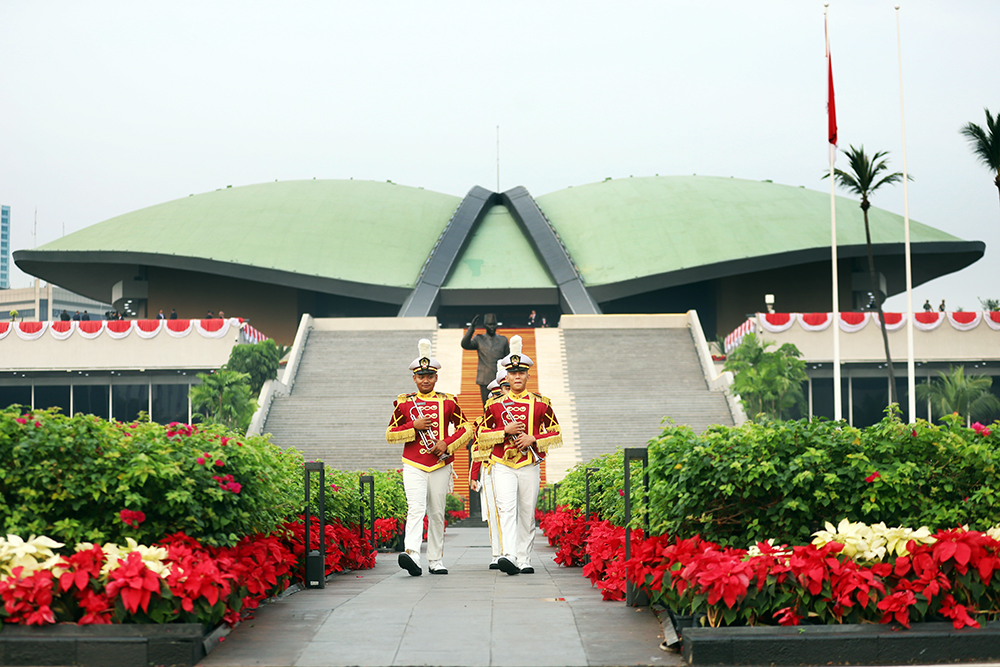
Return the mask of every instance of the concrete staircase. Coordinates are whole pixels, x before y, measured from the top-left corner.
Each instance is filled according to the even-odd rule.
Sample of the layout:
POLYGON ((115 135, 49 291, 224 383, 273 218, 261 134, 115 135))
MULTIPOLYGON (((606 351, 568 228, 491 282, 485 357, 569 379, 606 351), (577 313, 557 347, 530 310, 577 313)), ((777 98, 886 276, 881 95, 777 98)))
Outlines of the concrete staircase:
POLYGON ((734 419, 723 393, 709 390, 689 328, 566 328, 563 332, 566 355, 566 373, 574 404, 580 458, 585 461, 620 447, 643 447, 661 432, 661 419, 670 416, 676 423, 689 425, 699 433, 714 424, 734 425, 734 419))
POLYGON ((417 341, 422 337, 433 338, 436 330, 324 330, 324 320, 319 319, 309 334, 290 395, 274 398, 263 431, 271 433, 273 442, 283 447, 294 447, 303 453, 306 460, 323 460, 329 468, 344 470, 393 469, 401 467, 401 447, 386 443, 385 432, 396 396, 414 390, 411 373, 406 369, 417 354, 417 341))
MULTIPOLYGON (((550 397, 564 431, 564 447, 551 452, 547 467, 549 481, 558 481, 570 467, 621 447, 643 447, 661 432, 661 420, 666 416, 699 432, 713 424, 733 425, 734 419, 724 392, 709 389, 689 320, 685 315, 654 316, 564 316, 559 329, 540 329, 533 332, 537 346, 535 376, 541 393, 550 397)), ((435 344, 433 353, 443 364, 438 389, 457 394, 463 366, 459 330, 437 331, 434 318, 380 318, 367 320, 313 319, 297 370, 287 379, 288 395, 275 395, 262 430, 279 446, 299 449, 307 460, 323 460, 329 467, 343 470, 392 469, 400 467, 400 446, 386 444, 384 436, 396 395, 414 390, 408 364, 417 356, 417 339, 427 337, 435 344)), ((471 390, 470 396, 478 406, 478 392, 471 390)))

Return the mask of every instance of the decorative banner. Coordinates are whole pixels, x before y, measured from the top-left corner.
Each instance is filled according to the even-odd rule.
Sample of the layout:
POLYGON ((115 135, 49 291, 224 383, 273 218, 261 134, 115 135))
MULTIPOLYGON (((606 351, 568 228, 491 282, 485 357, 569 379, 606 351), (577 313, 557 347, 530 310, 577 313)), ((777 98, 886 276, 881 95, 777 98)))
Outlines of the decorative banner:
POLYGON ((248 324, 244 323, 242 319, 240 319, 242 336, 245 342, 251 344, 261 343, 269 338, 248 324))
POLYGON ((798 316, 800 326, 807 331, 816 332, 822 331, 826 329, 830 326, 832 320, 831 313, 801 313, 798 316))
POLYGON ((724 350, 727 355, 741 343, 746 334, 755 332, 756 327, 756 323, 754 319, 748 319, 741 325, 727 336, 724 341, 724 350))
MULTIPOLYGON (((885 312, 883 314, 885 318, 885 329, 888 331, 895 331, 901 329, 904 325, 906 321, 906 316, 902 313, 885 312)), ((871 313, 871 317, 874 323, 878 325, 878 312, 871 313)))
POLYGON ((15 328, 15 332, 20 339, 27 340, 35 340, 41 337, 47 327, 48 322, 19 322, 15 328))
POLYGON ((187 336, 193 327, 191 320, 183 319, 178 319, 174 320, 166 320, 167 325, 165 330, 171 337, 179 338, 187 336))
POLYGON ((212 318, 214 319, 197 320, 193 320, 195 326, 200 334, 207 338, 223 338, 229 330, 230 323, 230 319, 222 319, 212 318))
POLYGON ((924 312, 918 312, 914 314, 914 326, 921 331, 932 331, 942 324, 945 318, 943 313, 935 311, 928 311, 924 312))
POLYGON ((93 320, 91 321, 79 321, 76 328, 79 335, 86 339, 94 339, 101 335, 104 329, 104 321, 93 320))
MULTIPOLYGON (((985 314, 984 319, 989 327, 994 330, 1000 330, 1000 311, 992 311, 985 314)), ((1 334, 0 338, 2 338, 1 334)))
POLYGON ((947 315, 950 322, 955 329, 961 331, 967 331, 977 327, 982 318, 982 313, 978 311, 957 311, 955 312, 948 312, 947 315))
POLYGON ((56 321, 51 323, 49 330, 53 337, 59 340, 64 340, 70 337, 73 332, 73 325, 77 322, 69 321, 56 321))
POLYGON ((758 313, 758 319, 763 330, 774 333, 780 333, 790 328, 796 319, 791 313, 758 313))
POLYGON ((158 335, 162 325, 166 320, 135 320, 134 329, 138 336, 145 339, 149 339, 158 335))
POLYGON ((865 312, 842 312, 840 315, 840 329, 846 332, 851 333, 860 331, 868 324, 869 318, 869 313, 865 312))
POLYGON ((237 318, 226 319, 193 320, 110 320, 35 322, 0 322, 0 341, 13 330, 22 340, 37 340, 47 328, 52 336, 59 340, 66 340, 76 332, 85 339, 95 339, 105 331, 114 339, 124 339, 134 330, 138 336, 144 339, 153 339, 162 331, 175 338, 187 337, 195 329, 202 337, 216 339, 224 338, 232 326, 242 328, 241 342, 257 343, 268 339, 263 334, 237 318))
POLYGON ((105 325, 108 335, 115 339, 122 339, 129 335, 133 327, 133 320, 112 320, 106 322, 105 325))

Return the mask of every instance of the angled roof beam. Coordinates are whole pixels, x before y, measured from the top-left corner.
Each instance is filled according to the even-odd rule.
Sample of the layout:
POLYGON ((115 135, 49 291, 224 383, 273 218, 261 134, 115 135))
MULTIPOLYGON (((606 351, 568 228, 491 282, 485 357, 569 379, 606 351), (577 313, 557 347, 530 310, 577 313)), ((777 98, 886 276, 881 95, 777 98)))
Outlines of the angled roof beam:
POLYGON ((519 186, 502 193, 499 198, 528 235, 532 243, 559 289, 560 302, 563 312, 571 314, 601 314, 601 310, 597 303, 590 295, 568 253, 555 231, 525 187, 519 186))
POLYGON ((436 243, 424 265, 413 290, 400 309, 398 317, 426 317, 436 313, 440 299, 440 289, 472 237, 472 233, 491 206, 497 202, 498 195, 479 186, 474 186, 462 201, 436 243))

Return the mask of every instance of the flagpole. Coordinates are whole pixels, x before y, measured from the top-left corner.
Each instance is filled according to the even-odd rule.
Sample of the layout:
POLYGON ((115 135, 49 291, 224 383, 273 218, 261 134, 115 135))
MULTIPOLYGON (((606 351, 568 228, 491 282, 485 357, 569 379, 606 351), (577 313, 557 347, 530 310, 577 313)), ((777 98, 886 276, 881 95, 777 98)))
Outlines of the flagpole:
POLYGON ((908 420, 912 425, 916 420, 915 370, 914 349, 914 336, 912 288, 912 273, 910 227, 908 204, 908 181, 904 106, 903 101, 903 81, 899 5, 895 5, 897 30, 897 45, 899 69, 901 121, 902 135, 902 162, 904 205, 904 238, 907 317, 907 380, 908 402, 908 420))
POLYGON ((834 419, 839 422, 842 418, 842 403, 840 337, 839 287, 837 248, 835 187, 835 168, 837 132, 832 73, 832 60, 830 50, 828 32, 828 11, 829 3, 824 3, 824 29, 826 41, 826 52, 828 68, 828 113, 830 164, 831 249, 832 283, 833 361, 834 419))

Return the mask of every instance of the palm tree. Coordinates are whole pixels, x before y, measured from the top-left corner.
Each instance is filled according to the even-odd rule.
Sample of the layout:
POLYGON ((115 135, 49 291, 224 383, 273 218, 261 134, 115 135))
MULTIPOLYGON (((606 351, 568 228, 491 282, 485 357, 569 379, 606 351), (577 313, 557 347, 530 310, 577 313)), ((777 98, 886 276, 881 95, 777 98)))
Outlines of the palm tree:
POLYGON ((959 131, 971 142, 973 152, 983 164, 996 174, 994 182, 1000 192, 1000 114, 994 117, 987 107, 985 111, 987 122, 985 128, 970 122, 959 131))
POLYGON ((950 368, 949 373, 939 372, 940 379, 916 386, 916 395, 919 400, 930 400, 933 411, 941 415, 957 413, 965 419, 968 426, 974 418, 988 421, 1000 411, 1000 399, 991 393, 992 378, 988 376, 964 376, 964 365, 950 368))
POLYGON ((842 152, 848 157, 850 172, 834 169, 838 186, 861 197, 860 207, 863 212, 866 239, 869 274, 882 334, 889 379, 890 404, 897 403, 895 379, 882 307, 882 297, 877 285, 868 213, 871 206, 870 196, 882 186, 900 182, 903 178, 903 174, 899 172, 887 174, 879 178, 881 173, 888 170, 887 159, 888 151, 877 152, 869 158, 861 145, 858 149, 852 146, 842 152))
POLYGON ((256 402, 251 395, 250 378, 249 374, 223 369, 216 372, 196 375, 203 384, 192 386, 189 394, 193 410, 203 415, 205 422, 222 424, 231 429, 245 431, 257 407, 256 402))

